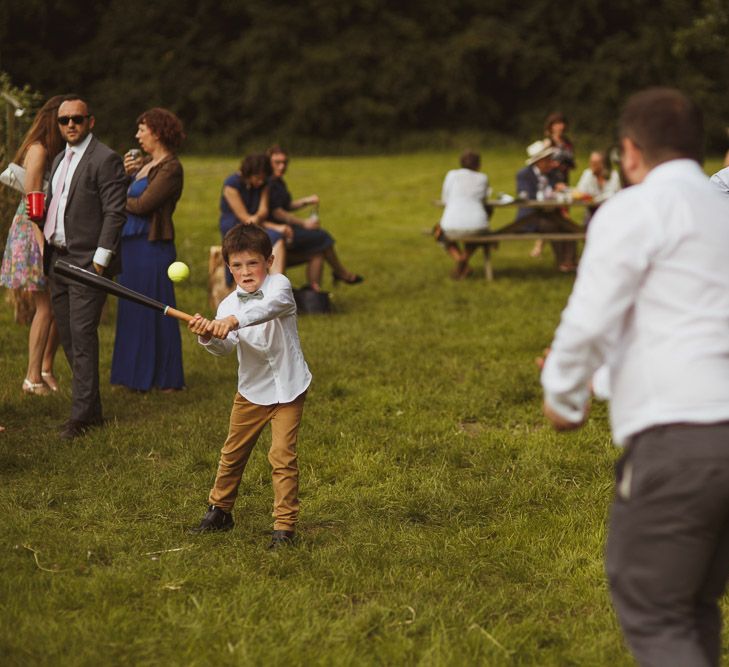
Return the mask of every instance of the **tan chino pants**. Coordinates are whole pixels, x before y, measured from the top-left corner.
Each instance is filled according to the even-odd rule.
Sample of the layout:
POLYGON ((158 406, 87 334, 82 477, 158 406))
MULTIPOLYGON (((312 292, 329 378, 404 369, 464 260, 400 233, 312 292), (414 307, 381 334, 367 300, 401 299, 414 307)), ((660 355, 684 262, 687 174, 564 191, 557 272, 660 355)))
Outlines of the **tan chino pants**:
POLYGON ((298 487, 298 468, 296 448, 298 431, 301 421, 306 392, 302 392, 293 402, 268 405, 260 405, 252 403, 239 394, 236 395, 231 413, 228 436, 222 448, 216 479, 209 496, 209 504, 214 505, 225 511, 231 511, 236 499, 243 472, 253 449, 266 424, 271 423, 272 442, 268 458, 272 468, 274 530, 294 530, 299 510, 298 487))

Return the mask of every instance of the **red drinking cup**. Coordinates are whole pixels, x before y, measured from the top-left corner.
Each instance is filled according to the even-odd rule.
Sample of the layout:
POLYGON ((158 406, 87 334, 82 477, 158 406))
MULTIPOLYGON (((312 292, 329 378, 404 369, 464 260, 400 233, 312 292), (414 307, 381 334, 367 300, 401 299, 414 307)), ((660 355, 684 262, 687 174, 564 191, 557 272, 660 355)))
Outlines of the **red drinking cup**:
POLYGON ((27 193, 27 207, 28 217, 35 222, 43 221, 45 205, 45 193, 40 191, 35 191, 27 193))

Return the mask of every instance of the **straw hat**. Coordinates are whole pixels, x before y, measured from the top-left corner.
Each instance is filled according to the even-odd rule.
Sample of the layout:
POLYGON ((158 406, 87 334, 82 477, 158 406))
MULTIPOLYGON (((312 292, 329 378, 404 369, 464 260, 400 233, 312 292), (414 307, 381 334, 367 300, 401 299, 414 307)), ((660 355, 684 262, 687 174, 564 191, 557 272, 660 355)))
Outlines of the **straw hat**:
POLYGON ((557 147, 552 146, 549 140, 539 140, 534 142, 527 147, 528 159, 525 161, 526 165, 532 165, 545 158, 554 156, 558 151, 557 147))

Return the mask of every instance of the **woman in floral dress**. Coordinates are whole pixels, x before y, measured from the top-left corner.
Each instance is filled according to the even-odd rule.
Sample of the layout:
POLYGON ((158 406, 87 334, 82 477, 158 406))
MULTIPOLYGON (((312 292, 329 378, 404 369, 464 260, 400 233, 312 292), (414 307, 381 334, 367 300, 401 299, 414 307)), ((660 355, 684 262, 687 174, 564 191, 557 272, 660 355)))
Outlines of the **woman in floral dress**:
MULTIPOLYGON (((26 290, 32 293, 35 311, 30 327, 28 365, 25 379, 22 384, 22 390, 29 394, 43 395, 59 387, 53 373, 53 363, 58 343, 58 337, 52 313, 47 281, 44 275, 42 258, 43 238, 40 228, 29 219, 26 209, 26 198, 23 197, 17 209, 8 236, 0 273, 0 285, 12 289, 26 290)), ((24 167, 26 171, 24 186, 26 192, 43 190, 43 178, 48 175, 53 158, 63 149, 63 141, 56 121, 57 111, 65 96, 54 96, 45 103, 38 113, 13 160, 24 167)))

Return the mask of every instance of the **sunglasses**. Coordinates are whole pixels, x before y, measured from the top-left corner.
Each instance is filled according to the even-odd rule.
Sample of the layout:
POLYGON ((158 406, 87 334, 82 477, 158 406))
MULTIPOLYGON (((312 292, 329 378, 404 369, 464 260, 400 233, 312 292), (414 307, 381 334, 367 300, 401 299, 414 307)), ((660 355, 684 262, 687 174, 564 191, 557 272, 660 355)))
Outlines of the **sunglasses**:
POLYGON ((59 116, 57 119, 58 124, 65 126, 69 124, 72 120, 74 124, 78 125, 83 124, 86 119, 90 118, 90 114, 86 115, 79 115, 63 116, 59 116))

